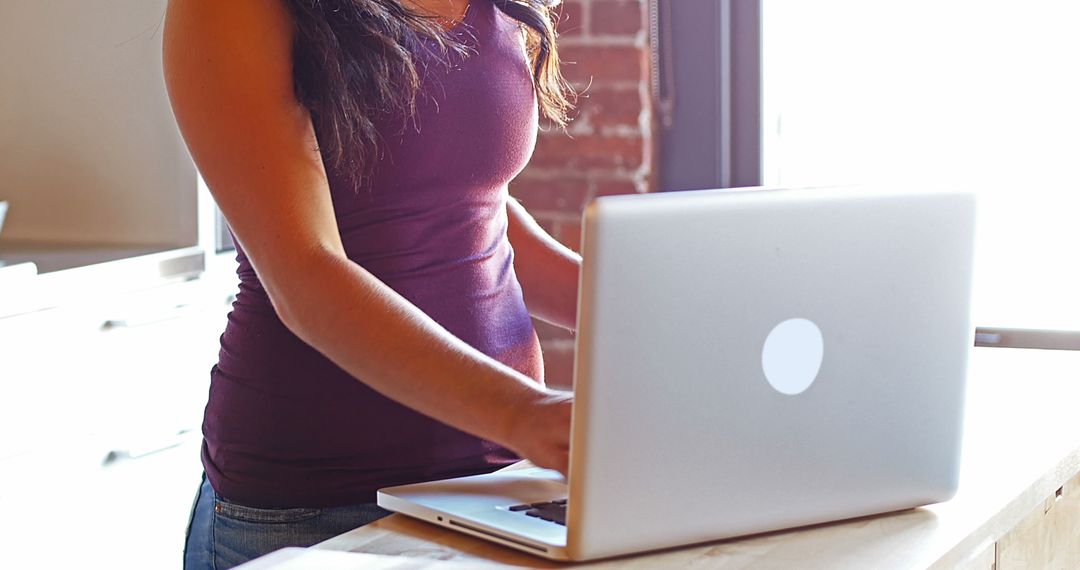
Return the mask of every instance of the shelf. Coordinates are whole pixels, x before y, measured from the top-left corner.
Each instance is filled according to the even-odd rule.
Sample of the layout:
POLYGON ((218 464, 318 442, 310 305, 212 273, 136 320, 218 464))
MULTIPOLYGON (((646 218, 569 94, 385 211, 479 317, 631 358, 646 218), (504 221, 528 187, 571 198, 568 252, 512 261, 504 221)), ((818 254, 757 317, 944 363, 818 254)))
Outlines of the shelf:
POLYGON ((152 287, 173 281, 193 278, 201 274, 206 266, 204 250, 197 247, 142 246, 67 244, 9 243, 0 244, 0 258, 10 264, 9 270, 25 267, 28 262, 36 265, 38 275, 23 276, 18 279, 5 279, 3 293, 0 297, 0 318, 78 302, 92 302, 102 296, 152 287))
POLYGON ((101 244, 55 243, 14 242, 8 243, 0 242, 0 266, 30 262, 36 264, 39 275, 49 273, 174 250, 176 246, 131 245, 101 244))

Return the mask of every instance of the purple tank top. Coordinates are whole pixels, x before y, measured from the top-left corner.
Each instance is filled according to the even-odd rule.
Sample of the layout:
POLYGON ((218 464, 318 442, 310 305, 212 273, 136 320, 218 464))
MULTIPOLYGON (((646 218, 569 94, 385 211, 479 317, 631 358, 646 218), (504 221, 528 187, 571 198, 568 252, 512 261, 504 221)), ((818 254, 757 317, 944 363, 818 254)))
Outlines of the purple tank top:
MULTIPOLYGON (((452 56, 449 68, 416 49, 424 75, 424 93, 418 99, 417 117, 403 131, 401 122, 381 117, 382 155, 373 174, 361 188, 350 187, 340 178, 330 175, 330 188, 337 221, 347 255, 468 344, 540 382, 544 376, 540 348, 513 268, 513 252, 506 236, 508 183, 526 164, 534 148, 537 126, 537 107, 519 26, 487 0, 473 0, 463 22, 450 32, 475 49, 467 58, 452 56)), ((218 365, 214 367, 204 422, 203 464, 214 489, 226 499, 254 507, 324 507, 373 501, 378 487, 486 471, 517 459, 509 451, 419 414, 378 394, 292 334, 280 321, 245 254, 238 248, 240 287, 222 339, 218 365)))

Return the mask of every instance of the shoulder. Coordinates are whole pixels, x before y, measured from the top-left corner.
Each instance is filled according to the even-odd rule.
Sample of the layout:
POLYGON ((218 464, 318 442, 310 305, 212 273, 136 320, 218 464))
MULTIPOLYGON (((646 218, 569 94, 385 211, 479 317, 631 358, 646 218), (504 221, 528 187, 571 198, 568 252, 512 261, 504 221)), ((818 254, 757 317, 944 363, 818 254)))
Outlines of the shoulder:
POLYGON ((270 61, 283 58, 288 60, 293 39, 293 19, 286 0, 169 0, 166 13, 164 45, 166 60, 193 52, 205 57, 215 52, 249 59, 258 58, 270 61))
POLYGON ((163 61, 166 82, 175 104, 186 96, 220 98, 227 95, 254 100, 279 99, 283 102, 293 98, 292 67, 293 24, 291 14, 284 0, 169 0, 165 20, 163 44, 163 61))

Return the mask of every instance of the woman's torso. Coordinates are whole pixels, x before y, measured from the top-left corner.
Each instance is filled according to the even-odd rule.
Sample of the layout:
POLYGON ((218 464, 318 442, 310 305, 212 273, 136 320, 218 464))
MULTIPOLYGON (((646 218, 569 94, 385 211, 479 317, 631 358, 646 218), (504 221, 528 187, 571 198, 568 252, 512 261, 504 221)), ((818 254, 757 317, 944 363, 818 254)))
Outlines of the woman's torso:
MULTIPOLYGON (((424 80, 415 118, 406 123, 385 116, 375 120, 381 136, 380 157, 371 176, 357 189, 332 172, 328 175, 335 214, 347 255, 460 338, 486 354, 542 382, 541 352, 513 269, 513 252, 506 237, 507 183, 525 166, 535 144, 537 109, 519 26, 486 0, 473 0, 463 21, 450 32, 475 50, 467 57, 451 55, 448 68, 424 50, 415 50, 424 80)), ((254 506, 329 506, 370 501, 379 486, 480 471, 514 460, 508 451, 430 419, 379 395, 297 338, 278 319, 247 258, 238 247, 240 290, 224 334, 205 416, 203 461, 215 490, 230 500, 254 506)))

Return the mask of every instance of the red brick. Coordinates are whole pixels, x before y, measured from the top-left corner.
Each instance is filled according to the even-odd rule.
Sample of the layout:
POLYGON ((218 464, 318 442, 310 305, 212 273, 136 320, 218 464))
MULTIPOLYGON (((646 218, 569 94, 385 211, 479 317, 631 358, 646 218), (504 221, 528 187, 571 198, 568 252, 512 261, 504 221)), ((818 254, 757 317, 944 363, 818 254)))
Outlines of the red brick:
POLYGON ((542 213, 534 212, 530 212, 539 225, 550 235, 554 235, 555 229, 556 221, 547 217, 542 213))
POLYGON ((533 319, 533 324, 538 336, 542 343, 563 342, 572 342, 575 336, 569 331, 560 327, 547 323, 538 319, 533 319))
POLYGON ((577 252, 581 252, 581 227, 580 222, 559 221, 555 225, 552 235, 560 242, 567 247, 577 252))
POLYGON ((534 210, 574 211, 583 208, 589 194, 589 182, 583 178, 562 177, 551 179, 530 178, 526 171, 509 185, 511 195, 519 200, 527 209, 534 210))
POLYGON ((590 25, 590 31, 596 35, 636 35, 642 28, 642 6, 639 0, 594 0, 591 4, 590 25))
POLYGON ((611 180, 602 180, 596 182, 595 191, 594 196, 606 196, 632 194, 637 193, 637 186, 633 179, 613 179, 611 180))
POLYGON ((591 82, 618 81, 642 81, 645 61, 645 53, 641 48, 634 46, 597 46, 573 45, 560 48, 562 64, 561 68, 564 75, 569 81, 580 84, 587 84, 591 82))
POLYGON ((644 160, 644 140, 639 136, 625 136, 584 135, 573 138, 561 133, 546 133, 538 137, 536 149, 531 164, 541 167, 562 167, 572 169, 619 168, 637 168, 644 160))
POLYGON ((584 32, 584 9, 580 2, 568 0, 564 2, 557 14, 558 21, 557 28, 559 36, 564 37, 568 37, 581 36, 584 32))
POLYGON ((612 88, 596 87, 589 90, 578 98, 578 111, 582 117, 586 117, 590 124, 601 126, 623 125, 637 127, 643 107, 641 96, 637 89, 629 88, 612 88))
POLYGON ((552 388, 568 390, 572 388, 574 361, 574 349, 570 346, 559 345, 544 347, 545 379, 548 386, 552 388))
POLYGON ((539 120, 539 131, 546 133, 562 133, 575 127, 575 121, 579 121, 581 113, 577 103, 571 98, 571 103, 573 106, 568 113, 568 123, 565 128, 553 122, 545 117, 541 116, 539 120))

